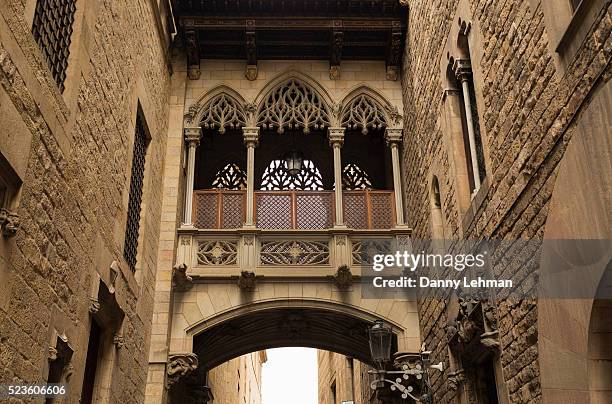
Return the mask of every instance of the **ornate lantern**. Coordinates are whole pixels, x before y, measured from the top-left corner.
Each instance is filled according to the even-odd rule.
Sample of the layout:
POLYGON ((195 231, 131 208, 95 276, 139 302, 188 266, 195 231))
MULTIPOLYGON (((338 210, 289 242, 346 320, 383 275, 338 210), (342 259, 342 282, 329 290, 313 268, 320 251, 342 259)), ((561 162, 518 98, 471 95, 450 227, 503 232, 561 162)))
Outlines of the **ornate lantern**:
POLYGON ((294 176, 301 172, 304 159, 304 157, 302 153, 296 150, 292 150, 285 157, 286 168, 289 175, 294 176))
POLYGON ((369 340, 371 355, 374 362, 380 370, 384 369, 385 364, 390 361, 392 337, 391 329, 382 322, 379 319, 369 330, 369 340))

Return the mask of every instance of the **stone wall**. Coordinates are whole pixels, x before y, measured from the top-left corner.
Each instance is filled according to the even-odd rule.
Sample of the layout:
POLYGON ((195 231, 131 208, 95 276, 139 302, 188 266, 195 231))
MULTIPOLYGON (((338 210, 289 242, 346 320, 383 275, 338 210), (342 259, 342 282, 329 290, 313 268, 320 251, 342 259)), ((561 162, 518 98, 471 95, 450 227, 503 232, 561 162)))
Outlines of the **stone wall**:
POLYGON ((252 404, 261 404, 262 400, 262 366, 266 361, 266 355, 265 351, 256 352, 233 359, 209 371, 208 378, 208 386, 210 387, 214 397, 212 404, 217 403, 222 404, 229 403, 252 404))
POLYGON ((12 206, 20 216, 21 227, 14 237, 0 239, 0 384, 19 383, 43 383, 48 377, 48 352, 55 335, 65 335, 74 353, 71 362, 74 371, 69 378, 69 403, 78 401, 82 383, 91 319, 88 309, 101 281, 111 290, 125 316, 118 334, 123 336, 123 347, 110 345, 108 355, 110 361, 99 365, 99 375, 105 374, 107 386, 99 386, 97 394, 113 402, 136 403, 143 401, 153 309, 153 294, 160 229, 162 174, 168 122, 169 71, 166 56, 167 36, 160 31, 158 2, 144 0, 127 2, 78 0, 65 89, 60 93, 31 34, 32 18, 35 0, 7 0, 0 3, 0 97, 3 109, 9 112, 0 117, 0 126, 18 131, 1 135, 30 141, 19 147, 2 145, 2 153, 18 174, 22 187, 12 206), (122 259, 135 123, 139 104, 151 137, 147 153, 138 260, 134 275, 122 259), (110 267, 114 260, 118 271, 117 280, 112 282, 110 267))
MULTIPOLYGON (((558 54, 554 52, 558 42, 550 40, 548 21, 558 16, 550 14, 551 0, 521 2, 489 0, 457 2, 444 0, 433 2, 412 2, 403 70, 404 111, 406 116, 403 162, 407 219, 417 238, 429 238, 431 234, 429 187, 432 175, 438 175, 440 185, 446 238, 476 238, 480 237, 542 239, 559 163, 593 91, 607 81, 610 75, 610 32, 612 25, 609 2, 574 31, 584 32, 584 39, 558 54), (476 41, 470 48, 477 54, 472 56, 480 123, 486 154, 487 180, 477 195, 463 207, 457 186, 457 168, 449 149, 450 134, 443 118, 445 108, 443 66, 448 37, 452 27, 458 24, 458 14, 472 22, 471 30, 476 41)), ((497 311, 500 329, 502 374, 508 390, 509 402, 535 402, 541 398, 538 358, 537 307, 534 301, 501 301, 497 311)), ((433 363, 446 358, 447 352, 444 329, 447 319, 445 302, 424 297, 420 302, 421 333, 428 348, 434 351, 433 363)), ((446 374, 431 375, 438 403, 455 401, 445 382, 446 374)), ((523 264, 524 270, 537 267, 537 254, 532 261, 523 264)), ((514 281, 521 282, 525 270, 513 274, 514 281)))
POLYGON ((318 390, 319 404, 335 404, 353 400, 354 404, 369 404, 373 402, 374 392, 370 387, 370 375, 366 372, 371 368, 367 365, 344 355, 328 351, 317 350, 318 366, 318 390), (335 403, 334 400, 334 391, 335 393, 335 403))

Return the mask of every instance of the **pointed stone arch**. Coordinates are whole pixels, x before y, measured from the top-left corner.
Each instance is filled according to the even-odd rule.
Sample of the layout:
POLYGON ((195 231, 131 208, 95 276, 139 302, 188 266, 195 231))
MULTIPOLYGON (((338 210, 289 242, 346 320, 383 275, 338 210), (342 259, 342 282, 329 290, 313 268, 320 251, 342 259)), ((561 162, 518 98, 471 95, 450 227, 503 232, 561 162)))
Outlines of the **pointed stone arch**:
POLYGON ((261 91, 256 98, 254 105, 256 125, 266 129, 276 129, 278 133, 283 133, 287 129, 297 128, 302 129, 307 133, 314 129, 321 129, 332 126, 336 122, 333 112, 333 101, 325 89, 312 78, 302 73, 295 71, 290 71, 280 75, 268 83, 261 91))
POLYGON ((243 97, 237 92, 231 88, 225 85, 220 85, 203 94, 198 101, 193 104, 185 115, 185 125, 199 125, 206 129, 217 129, 219 133, 223 133, 228 129, 235 129, 246 126, 248 121, 247 104, 243 97))
POLYGON ((386 98, 381 95, 376 91, 369 87, 362 85, 349 92, 342 101, 340 110, 339 119, 340 125, 352 129, 361 129, 363 134, 367 134, 370 129, 379 129, 389 127, 400 127, 401 123, 402 117, 397 108, 391 105, 386 98))

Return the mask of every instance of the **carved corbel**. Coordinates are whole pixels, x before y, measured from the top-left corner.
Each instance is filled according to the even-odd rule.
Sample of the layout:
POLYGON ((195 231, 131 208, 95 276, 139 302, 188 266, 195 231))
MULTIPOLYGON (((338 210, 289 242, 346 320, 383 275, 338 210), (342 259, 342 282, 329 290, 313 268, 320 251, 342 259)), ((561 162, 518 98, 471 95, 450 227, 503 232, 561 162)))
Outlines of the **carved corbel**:
POLYGON ((179 353, 169 355, 167 366, 167 383, 169 388, 173 386, 180 381, 184 380, 196 370, 198 366, 198 356, 193 353, 179 353))
POLYGON ((345 289, 349 288, 352 284, 353 279, 352 278, 353 276, 350 269, 347 265, 341 265, 334 276, 334 283, 338 289, 345 289))
POLYGON ((174 290, 182 292, 187 290, 191 288, 193 284, 193 279, 187 273, 187 265, 184 263, 177 265, 173 267, 172 276, 172 282, 174 290))
POLYGON ((459 58, 454 60, 452 67, 454 73, 458 81, 461 82, 468 80, 472 73, 471 63, 469 59, 463 59, 459 58))
POLYGON ((448 384, 450 390, 455 391, 465 382, 465 373, 463 369, 458 369, 457 371, 449 373, 447 378, 448 384))
POLYGON ((499 337, 499 333, 496 329, 495 331, 487 332, 486 332, 480 335, 480 343, 487 348, 494 351, 498 350, 500 348, 499 337))
POLYGON ((389 38, 389 42, 387 47, 386 74, 386 79, 392 81, 397 81, 399 77, 401 55, 402 49, 402 35, 400 23, 395 21, 389 38))
POLYGON ((237 283, 240 289, 247 291, 250 291, 254 289, 256 285, 256 276, 254 272, 246 271, 242 271, 238 279, 237 283))
POLYGON ((329 76, 331 80, 336 80, 340 79, 340 67, 342 56, 343 43, 344 37, 344 32, 340 29, 342 29, 342 21, 334 21, 334 30, 331 35, 330 66, 330 71, 329 76))
POLYGON ((125 343, 123 335, 116 333, 113 337, 113 343, 116 348, 117 349, 121 349, 123 348, 125 343))
POLYGON ((50 346, 48 350, 48 361, 51 362, 57 360, 58 356, 58 351, 56 347, 52 346, 50 346))
POLYGON ((188 74, 189 79, 194 80, 198 80, 200 77, 200 51, 198 38, 196 30, 190 30, 185 33, 185 47, 187 56, 188 74))
MULTIPOLYGON (((247 64, 245 73, 245 77, 250 81, 256 80, 258 75, 257 56, 257 51, 256 32, 253 30, 247 30, 245 36, 245 48, 246 52, 247 64)), ((246 26, 250 26, 248 21, 246 26)))
POLYGON ((8 237, 13 237, 19 229, 20 225, 19 215, 15 212, 12 212, 4 208, 0 209, 0 224, 2 231, 3 236, 8 237))
POLYGON ((97 314, 100 309, 100 304, 97 298, 90 297, 90 301, 89 312, 91 314, 97 314))

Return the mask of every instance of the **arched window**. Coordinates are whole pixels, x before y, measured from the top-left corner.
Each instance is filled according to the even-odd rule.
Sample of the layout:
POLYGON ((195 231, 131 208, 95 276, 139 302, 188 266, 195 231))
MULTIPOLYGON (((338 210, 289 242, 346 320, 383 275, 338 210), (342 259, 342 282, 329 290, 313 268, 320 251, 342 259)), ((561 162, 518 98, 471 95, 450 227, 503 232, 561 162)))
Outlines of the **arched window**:
POLYGON ((233 163, 229 163, 216 173, 212 183, 212 188, 220 189, 235 190, 241 190, 246 189, 246 174, 242 171, 238 165, 233 163))
POLYGON ((265 190, 323 190, 323 183, 321 174, 319 170, 311 160, 303 160, 301 172, 293 176, 288 173, 287 168, 286 161, 282 159, 275 159, 270 162, 263 175, 260 189, 265 190))
POLYGON ((348 163, 344 168, 342 174, 342 183, 343 189, 347 190, 351 190, 372 189, 372 184, 368 174, 362 169, 354 163, 348 163))

